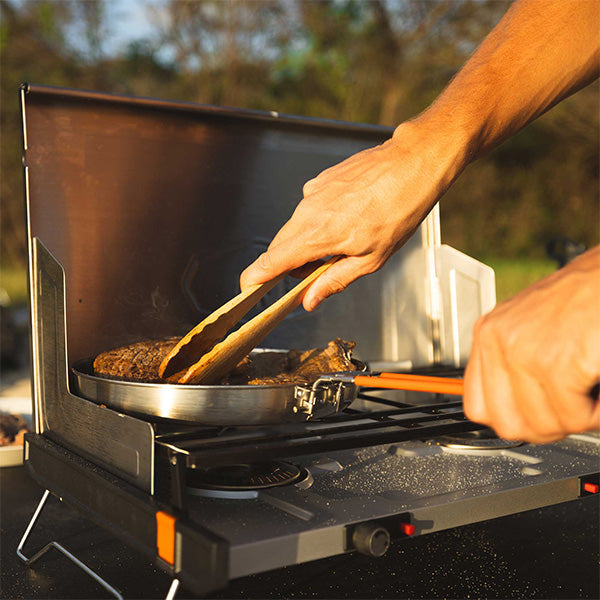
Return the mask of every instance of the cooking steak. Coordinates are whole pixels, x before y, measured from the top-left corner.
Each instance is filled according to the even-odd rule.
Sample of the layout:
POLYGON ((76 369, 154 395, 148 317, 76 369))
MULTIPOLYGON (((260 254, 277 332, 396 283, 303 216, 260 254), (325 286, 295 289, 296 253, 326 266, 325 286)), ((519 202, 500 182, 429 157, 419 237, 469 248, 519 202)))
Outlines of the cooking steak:
POLYGON ((258 376, 249 380, 247 384, 254 385, 282 383, 308 384, 314 382, 321 374, 332 373, 351 370, 353 367, 350 359, 352 350, 355 346, 355 342, 348 342, 338 338, 329 342, 327 347, 308 350, 301 353, 293 349, 288 353, 290 365, 289 371, 280 372, 274 375, 258 376))
MULTIPOLYGON (((300 352, 292 349, 286 353, 259 352, 246 357, 220 382, 224 385, 256 385, 292 383, 307 384, 316 380, 321 374, 352 370, 350 358, 355 342, 347 342, 338 338, 330 342, 326 348, 318 348, 300 352)), ((94 374, 108 378, 146 383, 159 383, 164 381, 157 375, 160 363, 177 342, 179 338, 170 338, 166 340, 153 340, 135 343, 99 354, 94 361, 94 374)))
POLYGON ((95 374, 116 379, 148 383, 159 383, 163 381, 158 374, 158 369, 163 359, 178 342, 180 338, 175 337, 164 340, 152 340, 139 342, 105 352, 97 356, 93 365, 95 374))

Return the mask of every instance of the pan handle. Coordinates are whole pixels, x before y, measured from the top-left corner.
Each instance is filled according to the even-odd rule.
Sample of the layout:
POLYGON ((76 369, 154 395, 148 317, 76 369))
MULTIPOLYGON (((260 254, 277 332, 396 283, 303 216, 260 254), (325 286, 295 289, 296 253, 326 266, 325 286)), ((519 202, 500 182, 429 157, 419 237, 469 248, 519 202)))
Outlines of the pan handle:
POLYGON ((457 395, 463 395, 464 383, 462 379, 458 379, 413 375, 407 374, 383 373, 378 376, 369 376, 357 375, 353 381, 355 385, 374 388, 393 389, 457 395))

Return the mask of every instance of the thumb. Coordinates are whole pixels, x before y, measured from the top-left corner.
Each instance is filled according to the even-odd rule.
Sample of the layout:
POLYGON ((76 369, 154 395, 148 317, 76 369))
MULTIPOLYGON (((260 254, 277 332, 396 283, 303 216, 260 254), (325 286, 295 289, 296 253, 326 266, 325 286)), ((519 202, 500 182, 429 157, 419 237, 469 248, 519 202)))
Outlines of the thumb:
POLYGON ((244 270, 240 276, 240 287, 242 291, 255 284, 263 283, 273 279, 285 272, 302 265, 294 263, 294 253, 283 253, 270 249, 263 253, 251 264, 244 270))
POLYGON ((325 298, 343 291, 350 283, 363 276, 376 271, 378 267, 373 266, 372 260, 365 257, 344 257, 334 264, 309 287, 303 299, 303 306, 307 311, 311 311, 318 307, 325 298))
POLYGON ((263 253, 240 274, 240 286, 242 291, 253 285, 270 281, 283 274, 306 266, 311 273, 310 265, 326 255, 317 247, 301 245, 295 240, 284 243, 276 244, 272 242, 267 251, 263 253))

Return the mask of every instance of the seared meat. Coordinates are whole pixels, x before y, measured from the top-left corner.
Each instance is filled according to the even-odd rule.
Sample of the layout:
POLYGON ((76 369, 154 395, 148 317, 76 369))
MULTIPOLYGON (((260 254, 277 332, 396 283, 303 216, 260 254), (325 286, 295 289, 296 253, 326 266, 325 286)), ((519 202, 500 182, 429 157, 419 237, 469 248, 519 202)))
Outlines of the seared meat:
POLYGON ((352 364, 350 360, 352 350, 355 346, 355 342, 348 342, 337 338, 328 344, 327 348, 319 348, 308 350, 302 353, 292 349, 288 354, 290 366, 289 371, 269 376, 256 377, 249 380, 247 384, 256 385, 278 383, 286 383, 309 384, 315 381, 321 374, 352 370, 352 364))
MULTIPOLYGON (((256 353, 246 357, 220 382, 224 385, 254 385, 296 383, 307 384, 316 380, 321 374, 350 370, 352 366, 350 358, 354 343, 338 339, 329 342, 327 348, 313 349, 302 352, 291 350, 286 353, 256 353)), ((139 342, 100 354, 94 361, 94 374, 115 379, 149 383, 158 383, 163 382, 158 375, 158 368, 164 358, 177 342, 178 338, 169 338, 168 340, 139 342)))
POLYGON ((150 383, 161 383, 162 379, 158 376, 158 369, 163 359, 177 343, 179 338, 174 337, 166 340, 152 340, 139 342, 105 352, 97 356, 93 365, 95 374, 113 379, 150 383))
POLYGON ((264 352, 256 353, 251 356, 247 356, 239 362, 233 370, 219 383, 227 385, 243 385, 247 384, 252 380, 258 380, 282 373, 286 373, 290 371, 296 363, 292 362, 295 355, 295 351, 286 352, 264 352))

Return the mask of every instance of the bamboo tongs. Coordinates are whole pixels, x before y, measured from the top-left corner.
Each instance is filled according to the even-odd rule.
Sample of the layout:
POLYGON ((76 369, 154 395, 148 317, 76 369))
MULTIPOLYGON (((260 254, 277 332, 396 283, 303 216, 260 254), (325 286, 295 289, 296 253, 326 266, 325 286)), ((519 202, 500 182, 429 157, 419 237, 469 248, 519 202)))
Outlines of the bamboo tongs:
MULTIPOLYGON (((215 311, 183 337, 165 358, 159 368, 159 376, 172 383, 201 384, 209 385, 217 382, 233 368, 281 322, 285 316, 300 304, 310 285, 340 258, 334 257, 315 269, 303 280, 276 302, 232 333, 227 334, 254 305, 286 275, 281 276, 271 281, 250 287, 215 311)), ((409 374, 383 373, 376 376, 357 373, 347 374, 331 374, 333 380, 347 380, 359 386, 463 395, 463 380, 409 374)))
POLYGON ((285 275, 265 283, 252 286, 216 310, 184 336, 164 359, 159 368, 160 377, 172 383, 201 384, 215 384, 230 371, 254 348, 294 309, 301 304, 305 294, 312 283, 340 258, 334 257, 315 269, 303 280, 273 304, 231 334, 227 334, 256 304, 264 295, 272 289, 285 275))

